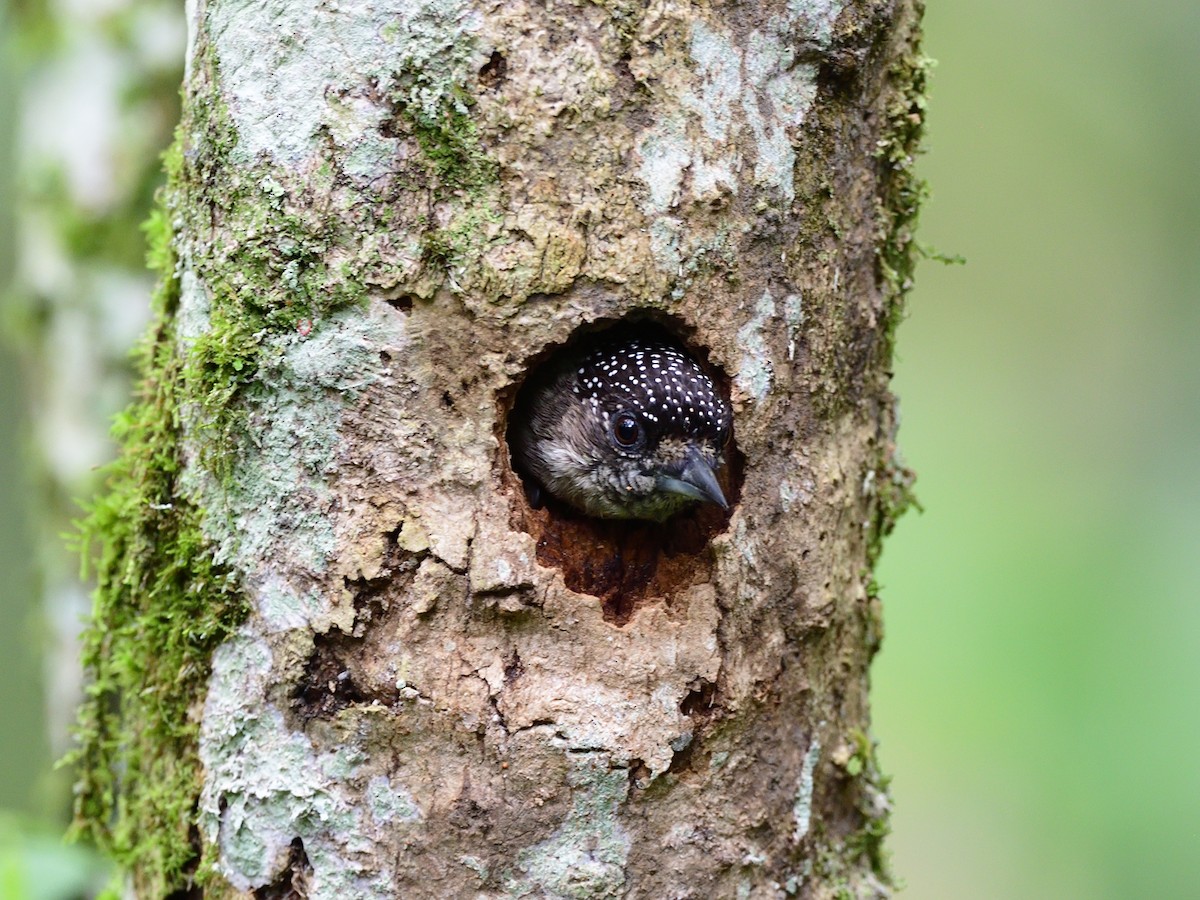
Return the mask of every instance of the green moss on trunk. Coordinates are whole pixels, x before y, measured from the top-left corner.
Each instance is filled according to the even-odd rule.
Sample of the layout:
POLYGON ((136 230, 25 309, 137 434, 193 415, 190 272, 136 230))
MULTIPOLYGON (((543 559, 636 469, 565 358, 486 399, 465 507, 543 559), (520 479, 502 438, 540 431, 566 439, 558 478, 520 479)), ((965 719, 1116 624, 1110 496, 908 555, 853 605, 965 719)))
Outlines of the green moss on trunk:
POLYGON ((148 220, 149 263, 161 276, 154 298, 154 323, 135 356, 140 383, 135 402, 119 417, 113 432, 123 449, 118 460, 109 467, 106 488, 90 505, 78 528, 86 575, 96 578, 93 618, 83 635, 83 662, 92 681, 80 712, 77 749, 66 760, 78 770, 74 834, 89 836, 124 868, 136 873, 139 896, 163 896, 193 879, 200 853, 192 833, 200 776, 197 752, 198 716, 192 706, 204 695, 211 653, 246 617, 246 604, 230 574, 217 564, 200 528, 202 511, 182 489, 181 412, 185 395, 196 393, 172 325, 180 288, 166 205, 148 220))

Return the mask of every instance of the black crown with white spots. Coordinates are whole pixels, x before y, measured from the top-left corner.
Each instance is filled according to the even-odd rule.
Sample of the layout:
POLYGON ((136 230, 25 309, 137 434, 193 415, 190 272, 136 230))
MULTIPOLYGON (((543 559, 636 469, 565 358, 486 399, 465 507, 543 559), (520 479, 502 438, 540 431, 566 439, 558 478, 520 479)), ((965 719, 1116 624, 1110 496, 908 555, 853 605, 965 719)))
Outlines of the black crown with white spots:
POLYGON ((718 394, 712 381, 693 359, 677 347, 661 341, 635 339, 599 347, 584 357, 576 373, 572 390, 606 420, 619 412, 632 412, 649 425, 648 430, 710 439, 719 446, 727 435, 733 418, 726 401, 718 394))

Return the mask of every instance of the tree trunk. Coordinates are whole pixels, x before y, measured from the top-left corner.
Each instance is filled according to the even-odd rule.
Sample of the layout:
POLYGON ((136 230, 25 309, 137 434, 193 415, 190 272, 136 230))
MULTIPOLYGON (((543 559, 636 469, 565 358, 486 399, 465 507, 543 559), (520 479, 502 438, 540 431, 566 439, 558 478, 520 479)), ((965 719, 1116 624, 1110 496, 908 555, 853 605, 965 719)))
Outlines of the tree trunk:
POLYGON ((100 582, 87 659, 97 683, 82 719, 80 819, 124 864, 140 897, 193 885, 216 897, 886 897, 882 841, 888 805, 868 734, 867 671, 881 632, 871 570, 881 538, 907 500, 907 474, 893 462, 892 336, 914 259, 909 234, 921 188, 909 171, 922 120, 917 0, 758 0, 740 3, 429 0, 194 0, 182 127, 167 160, 169 187, 149 233, 164 276, 143 358, 144 390, 121 424, 127 450, 85 525, 100 582), (672 333, 706 363, 736 411, 726 513, 696 512, 660 526, 600 522, 529 504, 506 448, 507 418, 523 380, 563 347, 576 347, 616 322, 672 333))

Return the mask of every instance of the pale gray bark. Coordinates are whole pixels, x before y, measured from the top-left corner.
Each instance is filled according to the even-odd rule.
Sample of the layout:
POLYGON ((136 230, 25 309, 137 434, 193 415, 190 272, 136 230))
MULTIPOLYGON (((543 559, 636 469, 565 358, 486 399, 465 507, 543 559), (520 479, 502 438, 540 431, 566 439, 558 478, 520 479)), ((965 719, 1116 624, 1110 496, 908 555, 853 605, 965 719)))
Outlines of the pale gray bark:
POLYGON ((870 751, 866 675, 879 634, 869 566, 900 489, 892 462, 893 399, 886 390, 899 277, 879 260, 897 246, 893 145, 913 87, 917 12, 909 1, 606 2, 451 0, 197 0, 191 3, 183 168, 172 205, 180 263, 177 341, 191 355, 253 313, 253 378, 231 394, 232 419, 214 442, 206 408, 191 407, 187 482, 205 512, 204 532, 249 599, 250 617, 217 651, 200 721, 200 838, 232 892, 291 886, 313 898, 886 896, 878 843, 887 804, 870 751), (702 516, 665 539, 651 528, 595 525, 528 508, 504 447, 505 416, 527 370, 586 326, 646 315, 685 338, 724 377, 736 411, 732 514, 702 516))

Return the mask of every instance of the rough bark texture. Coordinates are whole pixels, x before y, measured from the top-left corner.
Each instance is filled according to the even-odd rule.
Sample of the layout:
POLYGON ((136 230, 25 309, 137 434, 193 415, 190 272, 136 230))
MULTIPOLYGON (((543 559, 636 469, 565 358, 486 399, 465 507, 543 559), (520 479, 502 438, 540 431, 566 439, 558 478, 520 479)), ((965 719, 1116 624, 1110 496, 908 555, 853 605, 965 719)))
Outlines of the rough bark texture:
POLYGON ((880 632, 869 566, 907 491, 892 457, 891 338, 912 258, 908 235, 917 193, 908 168, 921 123, 917 7, 912 0, 708 2, 524 2, 520 0, 196 0, 191 17, 184 118, 156 240, 168 272, 145 364, 147 383, 126 439, 146 452, 115 489, 139 518, 113 541, 114 503, 92 519, 101 552, 99 617, 89 659, 108 705, 85 712, 81 812, 127 863, 145 896, 200 878, 209 893, 267 897, 874 897, 888 894, 880 845, 888 807, 868 735, 867 672, 880 632), (605 525, 528 506, 505 449, 506 417, 524 376, 558 348, 623 319, 675 332, 709 363, 735 404, 736 461, 730 468, 731 513, 697 515, 664 527, 605 525), (107 789, 121 798, 116 827, 104 821, 107 789), (196 830, 178 810, 200 788, 196 830), (131 667, 120 648, 164 661, 131 667))

